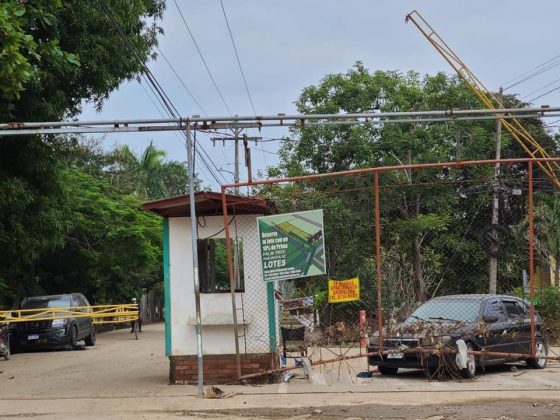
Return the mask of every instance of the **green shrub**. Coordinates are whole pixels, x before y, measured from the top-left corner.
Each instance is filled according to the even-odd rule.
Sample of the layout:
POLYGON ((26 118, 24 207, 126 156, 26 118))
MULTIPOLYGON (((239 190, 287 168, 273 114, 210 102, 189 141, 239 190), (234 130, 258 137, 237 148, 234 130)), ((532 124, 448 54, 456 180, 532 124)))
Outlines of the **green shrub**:
MULTIPOLYGON (((543 318, 545 327, 547 329, 550 341, 554 343, 560 341, 560 289, 553 287, 544 288, 535 290, 535 308, 543 318)), ((517 296, 523 298, 529 301, 530 295, 524 292, 523 288, 517 288, 512 292, 517 296)))

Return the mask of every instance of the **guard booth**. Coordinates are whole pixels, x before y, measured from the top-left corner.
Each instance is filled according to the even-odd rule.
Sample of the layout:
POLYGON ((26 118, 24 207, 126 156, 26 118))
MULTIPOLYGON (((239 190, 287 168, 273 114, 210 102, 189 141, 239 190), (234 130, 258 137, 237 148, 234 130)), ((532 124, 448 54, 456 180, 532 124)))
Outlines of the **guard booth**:
MULTIPOLYGON (((276 364, 278 323, 277 310, 272 282, 263 282, 260 261, 257 216, 276 214, 276 208, 271 201, 256 197, 226 195, 231 246, 235 269, 235 293, 241 368, 244 375, 273 368, 276 364)), ((195 197, 198 228, 198 249, 204 377, 205 384, 237 381, 238 376, 231 288, 227 261, 225 232, 221 192, 196 192, 195 197)), ((163 217, 163 250, 165 311, 165 349, 170 361, 169 380, 171 384, 197 382, 197 347, 195 301, 193 275, 192 237, 189 195, 175 197, 144 203, 142 208, 163 217)))

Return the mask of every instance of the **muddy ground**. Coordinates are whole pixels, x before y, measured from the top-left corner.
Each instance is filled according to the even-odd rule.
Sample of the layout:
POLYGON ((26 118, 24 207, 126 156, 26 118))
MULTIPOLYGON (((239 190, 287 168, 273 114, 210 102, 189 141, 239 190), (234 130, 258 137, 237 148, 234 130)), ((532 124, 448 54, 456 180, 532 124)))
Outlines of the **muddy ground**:
POLYGON ((331 419, 340 418, 429 419, 436 420, 466 418, 495 419, 560 418, 560 363, 551 363, 545 370, 533 370, 518 364, 489 369, 472 380, 429 381, 418 371, 406 370, 394 377, 374 375, 370 378, 356 378, 356 371, 367 369, 362 358, 349 365, 314 368, 314 384, 302 379, 293 379, 288 383, 247 386, 219 386, 232 398, 211 400, 197 398, 197 387, 188 385, 168 385, 168 361, 164 354, 163 324, 146 325, 137 342, 126 329, 98 335, 98 346, 77 351, 58 351, 17 354, 8 361, 0 360, 0 418, 19 418, 34 417, 50 419, 99 418, 202 418, 304 418, 331 419))
POLYGON ((456 419, 501 419, 499 420, 538 418, 543 419, 560 419, 560 405, 558 401, 525 402, 504 400, 491 402, 478 402, 473 404, 453 405, 420 406, 364 404, 353 406, 330 406, 314 407, 246 409, 238 410, 222 410, 207 412, 198 411, 181 413, 182 415, 200 417, 206 416, 211 417, 218 416, 255 419, 296 418, 329 419, 428 419, 433 420, 456 419))

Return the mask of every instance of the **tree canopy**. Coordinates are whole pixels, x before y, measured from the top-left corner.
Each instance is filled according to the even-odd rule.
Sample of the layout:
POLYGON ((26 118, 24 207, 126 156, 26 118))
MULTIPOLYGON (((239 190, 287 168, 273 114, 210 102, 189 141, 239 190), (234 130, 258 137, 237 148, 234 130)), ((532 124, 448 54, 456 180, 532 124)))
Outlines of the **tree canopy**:
POLYGON ((0 63, 0 121, 51 121, 76 115, 83 100, 94 102, 98 107, 121 82, 138 76, 142 64, 152 56, 152 48, 156 45, 157 35, 161 30, 156 21, 161 18, 166 3, 162 0, 109 0, 105 1, 136 51, 137 56, 130 53, 126 48, 123 40, 101 8, 98 1, 80 0, 65 2, 58 0, 47 0, 39 2, 23 2, 13 0, 0 3, 0 25, 2 29, 0 63))
MULTIPOLYGON (((99 107, 108 96, 121 82, 138 76, 144 62, 149 60, 161 29, 157 25, 166 4, 163 0, 105 0, 135 50, 135 55, 127 50, 121 36, 114 28, 97 1, 80 0, 69 2, 50 0, 38 2, 11 1, 0 2, 0 121, 49 121, 75 117, 79 111, 82 101, 90 101, 99 107)), ((74 200, 71 184, 77 180, 67 172, 66 163, 67 146, 64 140, 48 137, 4 138, 0 140, 0 245, 4 251, 0 257, 0 288, 13 297, 29 292, 33 285, 41 284, 37 264, 43 256, 65 246, 69 234, 76 226, 74 200)))
MULTIPOLYGON (((383 277, 391 289, 386 291, 396 305, 426 300, 434 293, 477 292, 486 290, 488 280, 487 267, 488 256, 479 244, 479 230, 490 221, 493 166, 456 171, 436 169, 420 171, 402 170, 383 174, 380 178, 381 186, 383 251, 384 255, 383 277), (485 180, 478 188, 473 185, 485 180)), ((285 141, 281 150, 281 161, 278 168, 270 168, 269 176, 293 176, 381 166, 483 159, 493 159, 495 151, 495 121, 462 121, 443 123, 431 123, 331 125, 300 127, 294 129, 295 141, 285 141)), ((374 111, 423 111, 437 109, 474 109, 482 107, 475 95, 456 77, 442 73, 422 76, 414 72, 370 71, 358 63, 346 73, 328 75, 317 85, 305 88, 295 103, 299 111, 306 114, 374 111)), ((372 298, 375 273, 373 254, 374 237, 372 177, 354 176, 262 188, 262 192, 276 199, 283 212, 323 207, 326 221, 325 231, 329 277, 348 278, 359 274, 365 284, 366 295, 372 298)), ((523 202, 514 198, 504 184, 501 200, 508 203, 509 215, 502 218, 507 227, 523 220, 523 202)), ((502 290, 507 291, 520 276, 506 258, 501 266, 502 290)), ((543 144, 551 146, 555 143, 538 119, 524 123, 543 144)), ((505 133, 502 138, 504 157, 524 157, 524 151, 505 133)), ((526 167, 509 168, 508 177, 514 180, 526 174, 526 167)), ((514 95, 505 97, 506 106, 520 106, 514 95)), ((324 288, 324 281, 315 283, 318 291, 324 288)))

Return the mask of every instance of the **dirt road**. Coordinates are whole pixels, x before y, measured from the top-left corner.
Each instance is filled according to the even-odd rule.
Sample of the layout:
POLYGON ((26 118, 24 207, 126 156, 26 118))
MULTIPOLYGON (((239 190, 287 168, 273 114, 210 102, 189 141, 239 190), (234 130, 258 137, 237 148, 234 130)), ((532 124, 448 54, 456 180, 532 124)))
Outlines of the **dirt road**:
POLYGON ((0 361, 0 418, 40 417, 45 418, 162 418, 176 417, 203 418, 283 418, 287 417, 312 418, 429 418, 433 420, 464 418, 526 419, 531 417, 560 418, 560 364, 551 364, 543 371, 530 370, 522 366, 497 368, 480 375, 473 381, 428 382, 419 372, 406 371, 393 378, 377 376, 369 378, 333 381, 327 370, 318 373, 323 377, 322 384, 311 384, 304 380, 293 380, 289 383, 258 386, 223 386, 223 391, 237 393, 232 398, 217 400, 196 399, 196 386, 168 386, 168 362, 163 353, 163 324, 146 325, 139 340, 135 341, 126 329, 98 335, 98 346, 82 350, 16 354, 10 361, 0 361))

